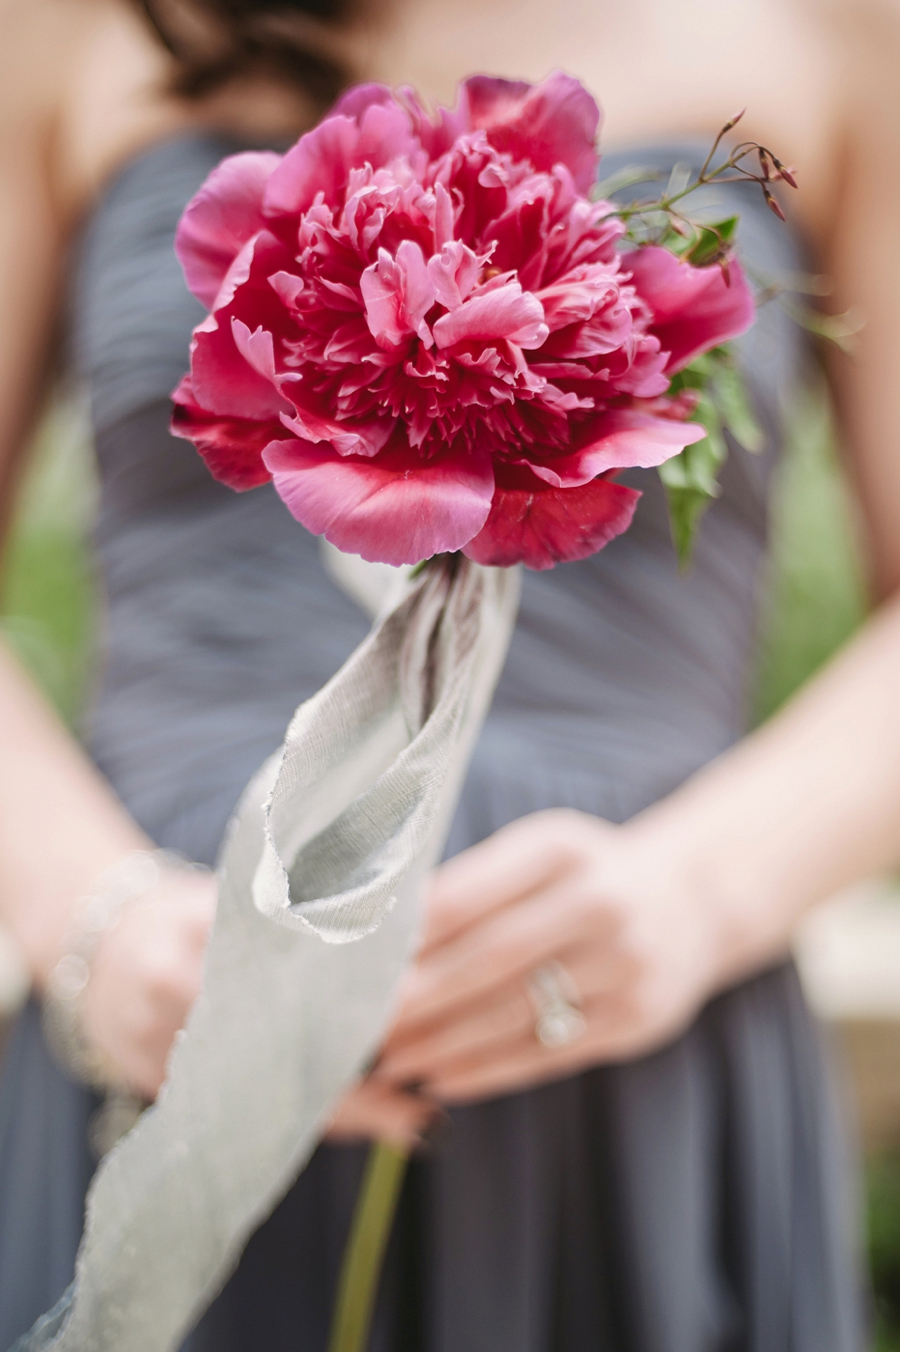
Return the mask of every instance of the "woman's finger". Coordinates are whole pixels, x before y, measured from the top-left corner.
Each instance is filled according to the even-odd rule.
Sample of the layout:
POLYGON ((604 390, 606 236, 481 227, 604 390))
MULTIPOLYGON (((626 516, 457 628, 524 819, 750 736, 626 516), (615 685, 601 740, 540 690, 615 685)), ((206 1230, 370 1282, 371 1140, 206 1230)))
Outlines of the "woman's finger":
MULTIPOLYGON (((419 1082, 444 1072, 448 1065, 467 1056, 500 1057, 511 1040, 534 1034, 538 1013, 526 976, 515 980, 485 998, 476 998, 436 1021, 408 1029, 398 1026, 397 1033, 389 1039, 379 1060, 378 1074, 397 1084, 419 1082)), ((573 989, 576 1002, 582 1007, 622 993, 633 977, 633 965, 611 949, 604 961, 596 954, 586 955, 582 949, 572 949, 545 956, 562 963, 573 989)))
POLYGON ((399 1085, 423 1082, 449 1066, 473 1057, 490 1058, 500 1056, 505 1046, 522 1038, 534 1024, 535 1010, 523 986, 502 989, 499 994, 466 1009, 465 1013, 423 1029, 417 1038, 395 1049, 389 1044, 379 1060, 377 1076, 399 1085))
POLYGON ((426 930, 421 953, 427 953, 495 912, 513 904, 541 889, 570 870, 577 859, 575 844, 583 833, 601 831, 608 825, 573 811, 561 810, 538 813, 512 823, 440 866, 433 875, 427 899, 426 930), (559 830, 561 818, 567 819, 568 835, 559 830))
POLYGON ((441 1112, 436 1102, 421 1095, 399 1091, 393 1086, 369 1077, 348 1092, 339 1105, 328 1127, 325 1138, 345 1142, 378 1139, 409 1147, 419 1142, 423 1134, 441 1112))
POLYGON ((617 1060, 629 1055, 630 1037, 634 1035, 633 1022, 614 996, 607 1001, 595 1002, 586 1011, 590 1030, 585 1035, 562 1047, 548 1048, 539 1041, 533 1029, 505 1047, 502 1056, 474 1056, 435 1068, 427 1081, 428 1093, 444 1102, 457 1102, 481 1099, 519 1091, 545 1081, 562 1078, 599 1062, 617 1060))
POLYGON ((395 1034, 406 1037, 416 1026, 437 1020, 460 1006, 488 998, 490 994, 525 976, 549 956, 590 939, 596 945, 611 937, 618 927, 617 915, 600 907, 586 879, 573 874, 534 893, 514 907, 492 915, 458 937, 421 957, 405 983, 405 997, 395 1034))
POLYGON ((446 1102, 467 1101, 523 1090, 542 1082, 571 1075, 594 1065, 633 1059, 650 1053, 680 1033, 697 1011, 694 1004, 649 1003, 628 989, 589 1001, 584 1008, 587 1024, 586 1034, 561 1047, 548 1048, 541 1044, 534 1033, 504 1047, 500 1056, 475 1055, 465 1060, 435 1068, 422 1085, 432 1096, 446 1102))

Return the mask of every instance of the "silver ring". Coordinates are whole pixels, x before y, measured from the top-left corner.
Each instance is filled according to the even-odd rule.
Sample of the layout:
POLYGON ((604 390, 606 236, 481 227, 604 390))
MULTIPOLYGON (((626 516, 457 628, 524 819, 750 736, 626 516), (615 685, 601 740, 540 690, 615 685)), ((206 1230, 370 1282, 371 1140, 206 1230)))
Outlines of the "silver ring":
POLYGON ((587 1027, 585 1016, 578 1006, 578 992, 571 977, 563 965, 554 959, 533 970, 527 980, 527 989, 536 1013, 535 1032, 538 1041, 548 1048, 554 1048, 566 1045, 584 1034, 587 1027))

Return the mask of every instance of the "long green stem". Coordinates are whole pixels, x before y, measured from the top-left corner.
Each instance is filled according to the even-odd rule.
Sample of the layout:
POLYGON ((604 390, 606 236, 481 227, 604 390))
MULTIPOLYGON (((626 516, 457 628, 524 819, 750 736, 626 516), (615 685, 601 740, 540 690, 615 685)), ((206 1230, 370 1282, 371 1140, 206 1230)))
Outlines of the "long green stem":
POLYGON ((329 1352, 365 1352, 384 1258, 408 1162, 408 1151, 386 1142, 375 1142, 370 1148, 340 1272, 329 1342, 329 1352))

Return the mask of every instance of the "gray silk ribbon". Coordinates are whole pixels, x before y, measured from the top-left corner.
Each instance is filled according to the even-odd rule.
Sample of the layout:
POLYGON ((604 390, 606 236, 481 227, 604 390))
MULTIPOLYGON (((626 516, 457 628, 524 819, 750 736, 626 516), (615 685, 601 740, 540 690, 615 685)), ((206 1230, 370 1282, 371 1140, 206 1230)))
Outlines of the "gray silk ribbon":
POLYGON ((204 988, 170 1058, 167 1081, 157 1101, 104 1160, 91 1186, 75 1281, 58 1306, 17 1343, 15 1352, 172 1352, 230 1275, 249 1236, 288 1190, 310 1156, 338 1100, 376 1051, 390 1021, 397 984, 418 940, 423 878, 440 856, 469 759, 506 655, 518 604, 519 570, 487 569, 456 557, 433 561, 416 578, 400 582, 401 595, 335 677, 294 715, 281 750, 263 766, 246 789, 222 848, 218 909, 206 960, 204 988))

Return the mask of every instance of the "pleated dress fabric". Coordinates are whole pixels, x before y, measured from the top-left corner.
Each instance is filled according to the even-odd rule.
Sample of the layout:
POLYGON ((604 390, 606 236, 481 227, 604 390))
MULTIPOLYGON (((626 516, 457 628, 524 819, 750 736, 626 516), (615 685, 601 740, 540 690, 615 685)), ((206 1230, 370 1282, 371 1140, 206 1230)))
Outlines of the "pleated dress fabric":
MULTIPOLYGON (((683 1037, 650 1056, 452 1112, 440 1135, 413 1164, 393 1235, 372 1338, 372 1352, 857 1352, 863 1344, 854 1193, 822 1047, 790 964, 781 965, 715 998, 683 1037)), ((145 151, 116 176, 91 220, 74 261, 71 332, 75 367, 89 388, 102 489, 95 541, 104 597, 101 669, 89 719, 88 747, 130 811, 155 841, 211 864, 243 784, 279 742, 294 706, 321 686, 367 632, 368 621, 321 567, 318 542, 294 522, 269 486, 240 496, 213 482, 191 445, 168 436, 169 392, 184 372, 190 331, 203 312, 186 291, 171 245, 181 208, 230 146, 213 137, 189 135, 145 151)), ((621 822, 669 791, 743 734, 766 542, 767 498, 784 415, 801 381, 801 336, 772 305, 741 350, 769 447, 758 456, 734 449, 687 574, 676 569, 661 492, 652 473, 631 478, 644 492, 632 529, 591 560, 525 576, 521 613, 504 674, 472 765, 447 848, 451 855, 526 813, 563 804, 621 822)), ((21 1015, 6 1056, 0 1099, 0 1349, 7 1346, 59 1297, 71 1276, 91 1168, 88 1125, 97 1101, 52 1063, 33 1004, 21 1015)), ((337 1269, 363 1164, 362 1148, 324 1146, 248 1247, 236 1272, 188 1341, 190 1352, 324 1352, 337 1269)), ((742 214, 742 250, 761 275, 780 274, 798 267, 789 233, 752 196, 731 188, 742 214)), ((605 174, 626 163, 689 161, 692 148, 677 146, 605 158, 605 174)))

